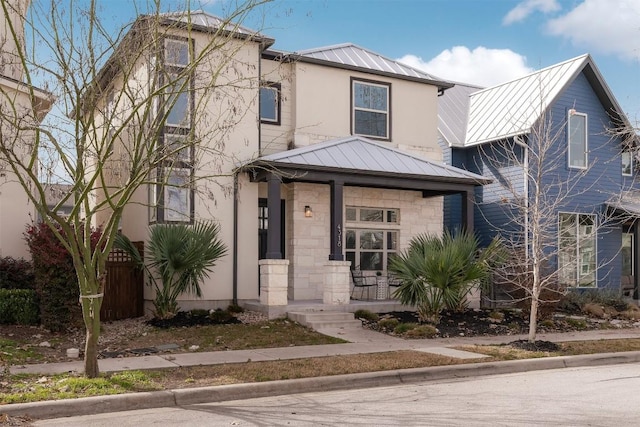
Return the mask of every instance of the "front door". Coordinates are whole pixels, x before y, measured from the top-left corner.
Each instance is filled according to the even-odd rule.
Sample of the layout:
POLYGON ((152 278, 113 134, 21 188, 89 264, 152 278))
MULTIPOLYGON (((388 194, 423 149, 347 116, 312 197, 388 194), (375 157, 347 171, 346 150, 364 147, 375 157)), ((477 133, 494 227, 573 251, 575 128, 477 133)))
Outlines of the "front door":
MULTIPOLYGON (((258 232, 259 259, 266 259, 267 247, 268 213, 267 198, 259 198, 258 223, 259 223, 258 232)), ((285 200, 281 200, 281 234, 280 238, 281 240, 281 250, 283 258, 285 257, 285 200)), ((258 282, 259 286, 258 291, 260 295, 260 278, 258 282)))

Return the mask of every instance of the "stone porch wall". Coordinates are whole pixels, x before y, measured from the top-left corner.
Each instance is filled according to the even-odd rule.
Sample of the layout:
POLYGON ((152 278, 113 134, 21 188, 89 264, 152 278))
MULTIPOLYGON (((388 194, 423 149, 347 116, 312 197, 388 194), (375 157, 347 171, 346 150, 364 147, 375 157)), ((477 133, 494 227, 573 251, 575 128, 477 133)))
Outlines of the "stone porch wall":
MULTIPOLYGON (((287 225, 287 257, 290 261, 288 299, 293 300, 323 299, 326 262, 330 251, 330 189, 328 185, 297 183, 287 184, 287 216, 290 220, 287 225), (307 204, 313 211, 313 218, 304 217, 304 208, 307 204)), ((344 187, 344 206, 395 208, 400 209, 399 224, 373 224, 367 227, 362 224, 351 224, 345 221, 344 228, 376 228, 394 230, 399 230, 399 241, 400 249, 406 248, 410 240, 414 235, 425 232, 442 233, 442 197, 423 198, 420 191, 404 191, 354 187, 344 187)))

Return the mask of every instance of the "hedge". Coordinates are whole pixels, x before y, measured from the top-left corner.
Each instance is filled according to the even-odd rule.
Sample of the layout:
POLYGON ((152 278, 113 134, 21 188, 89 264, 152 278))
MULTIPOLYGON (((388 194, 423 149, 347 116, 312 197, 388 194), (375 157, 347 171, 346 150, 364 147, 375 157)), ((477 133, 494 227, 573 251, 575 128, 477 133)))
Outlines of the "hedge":
POLYGON ((34 290, 22 289, 0 289, 0 324, 21 324, 26 325, 37 324, 39 320, 39 311, 36 293, 34 290))

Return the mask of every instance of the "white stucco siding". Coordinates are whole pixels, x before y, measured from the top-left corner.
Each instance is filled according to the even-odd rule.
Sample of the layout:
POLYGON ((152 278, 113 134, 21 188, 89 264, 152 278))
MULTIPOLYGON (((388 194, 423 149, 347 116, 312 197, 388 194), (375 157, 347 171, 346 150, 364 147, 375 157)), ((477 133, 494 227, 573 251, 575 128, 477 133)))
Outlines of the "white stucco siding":
POLYGON ((441 160, 441 151, 437 143, 437 88, 430 85, 307 63, 300 62, 295 64, 295 91, 294 95, 296 108, 295 131, 295 144, 299 147, 330 139, 351 135, 351 86, 352 78, 361 80, 391 84, 390 109, 390 125, 391 145, 412 150, 437 160, 441 160))
POLYGON ((262 78, 263 82, 268 82, 279 83, 281 87, 280 94, 280 124, 261 123, 261 146, 262 150, 261 155, 267 155, 287 150, 288 144, 293 141, 293 135, 295 127, 295 106, 293 93, 295 82, 293 78, 293 64, 270 60, 263 59, 261 64, 262 78))

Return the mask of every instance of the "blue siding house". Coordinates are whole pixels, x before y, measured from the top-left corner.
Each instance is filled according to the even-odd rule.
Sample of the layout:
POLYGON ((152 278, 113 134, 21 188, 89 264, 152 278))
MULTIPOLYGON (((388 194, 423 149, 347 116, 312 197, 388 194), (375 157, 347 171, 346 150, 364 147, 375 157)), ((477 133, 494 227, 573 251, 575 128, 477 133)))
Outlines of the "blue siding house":
MULTIPOLYGON (((640 215, 640 200, 634 162, 634 141, 623 132, 628 122, 615 98, 589 55, 584 55, 538 71, 519 79, 486 89, 459 84, 445 92, 439 103, 440 144, 444 152, 444 159, 452 165, 483 175, 493 182, 476 189, 475 230, 482 243, 486 244, 497 235, 508 241, 512 252, 527 254, 521 259, 542 258, 556 281, 566 287, 619 289, 638 300, 638 276, 640 231, 636 220, 640 215)), ((445 201, 444 225, 451 230, 459 222, 459 196, 448 196, 445 201)))

